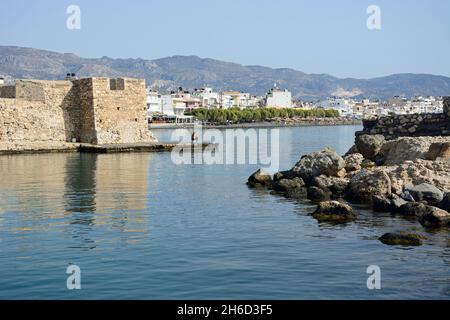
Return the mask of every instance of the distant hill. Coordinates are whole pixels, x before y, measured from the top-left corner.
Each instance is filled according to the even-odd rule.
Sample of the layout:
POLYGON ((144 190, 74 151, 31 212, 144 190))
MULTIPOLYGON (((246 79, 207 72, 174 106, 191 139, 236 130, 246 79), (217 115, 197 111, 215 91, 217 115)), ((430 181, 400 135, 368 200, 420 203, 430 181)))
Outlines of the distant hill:
POLYGON ((206 86, 210 86, 217 90, 239 90, 249 92, 255 95, 264 95, 276 82, 279 87, 288 88, 296 98, 309 99, 317 99, 333 95, 376 98, 387 98, 397 95, 403 95, 409 97, 416 95, 450 95, 450 77, 422 74, 397 74, 385 77, 370 79, 337 78, 326 74, 308 74, 292 69, 275 69, 259 66, 244 66, 239 64, 210 59, 203 59, 196 56, 175 56, 155 60, 133 59, 114 59, 107 57, 92 59, 83 58, 71 53, 64 54, 29 48, 9 46, 0 46, 0 74, 9 80, 21 78, 50 79, 62 79, 66 73, 72 72, 81 77, 94 76, 120 77, 121 76, 145 78, 149 86, 156 87, 162 90, 173 90, 180 86, 189 89, 206 86))

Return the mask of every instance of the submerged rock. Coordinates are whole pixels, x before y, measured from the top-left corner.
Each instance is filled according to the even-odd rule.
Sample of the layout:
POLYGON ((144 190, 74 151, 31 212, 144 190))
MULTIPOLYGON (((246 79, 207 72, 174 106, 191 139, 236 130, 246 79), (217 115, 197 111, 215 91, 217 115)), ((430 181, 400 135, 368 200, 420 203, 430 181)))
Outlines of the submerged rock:
POLYGON ((300 161, 296 164, 292 170, 295 174, 299 176, 307 183, 308 183, 315 177, 322 175, 332 176, 336 176, 345 166, 345 162, 342 157, 337 154, 336 151, 330 148, 326 148, 320 151, 311 153, 302 157, 300 161))
POLYGON ((252 187, 256 187, 260 186, 269 187, 272 185, 272 178, 270 174, 265 171, 261 169, 260 169, 254 173, 248 178, 248 183, 247 181, 248 186, 252 187))
POLYGON ((336 201, 326 201, 320 203, 316 211, 311 215, 320 222, 345 223, 353 221, 357 218, 357 214, 355 213, 350 205, 336 201))
POLYGON ((427 238, 421 235, 412 233, 406 233, 402 232, 400 233, 387 233, 385 234, 381 237, 379 239, 383 244, 390 245, 415 246, 419 246, 423 244, 422 240, 426 240, 427 238))
POLYGON ((433 185, 427 183, 423 183, 415 186, 409 186, 405 187, 405 191, 412 195, 415 201, 419 202, 424 201, 431 205, 438 205, 442 201, 444 196, 443 192, 433 185))

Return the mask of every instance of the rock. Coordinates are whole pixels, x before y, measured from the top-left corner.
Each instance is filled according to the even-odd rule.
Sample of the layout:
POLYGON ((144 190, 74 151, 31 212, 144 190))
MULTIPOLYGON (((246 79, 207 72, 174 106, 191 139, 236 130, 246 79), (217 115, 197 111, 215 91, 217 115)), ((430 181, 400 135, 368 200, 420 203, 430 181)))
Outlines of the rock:
POLYGON ((346 197, 349 200, 358 203, 363 203, 368 204, 372 203, 372 197, 378 195, 387 197, 391 195, 391 181, 387 173, 380 169, 371 170, 363 169, 355 174, 350 180, 346 197))
POLYGON ((301 177, 307 184, 315 177, 319 176, 323 174, 329 176, 334 176, 341 170, 345 167, 345 162, 342 157, 337 154, 336 151, 330 148, 326 148, 320 151, 311 153, 302 157, 300 161, 295 165, 292 171, 297 175, 301 177))
POLYGON ((312 201, 314 202, 318 202, 327 201, 331 199, 332 195, 331 191, 322 189, 314 186, 307 188, 307 198, 312 201))
POLYGON ((406 201, 409 202, 415 202, 415 200, 413 196, 408 192, 404 192, 401 194, 401 198, 406 201))
POLYGON ((307 188, 303 187, 299 187, 301 188, 296 188, 288 190, 285 194, 285 197, 290 199, 299 200, 303 200, 307 198, 307 188))
POLYGON ((340 196, 344 194, 348 186, 349 182, 349 180, 344 178, 334 177, 329 177, 324 175, 320 175, 322 176, 316 177, 312 180, 311 185, 319 188, 323 190, 327 190, 329 191, 334 195, 339 197, 340 196))
POLYGON ((428 204, 433 205, 438 205, 443 199, 443 192, 441 191, 433 185, 426 183, 414 186, 409 186, 405 187, 405 192, 409 192, 415 200, 419 202, 423 201, 427 201, 428 204))
POLYGON ((444 138, 438 137, 402 137, 394 140, 388 141, 384 144, 380 153, 384 156, 386 165, 397 165, 401 164, 406 161, 414 161, 417 159, 427 159, 431 144, 440 141, 444 138))
POLYGON ((361 163, 361 167, 365 169, 367 169, 372 168, 377 166, 377 164, 375 162, 368 159, 366 159, 361 163))
POLYGON ((343 223, 354 221, 357 217, 352 208, 347 204, 336 201, 328 201, 319 203, 317 210, 311 215, 320 222, 324 222, 343 223))
POLYGON ((405 233, 401 232, 403 233, 387 233, 385 234, 381 237, 379 239, 383 244, 390 245, 415 246, 419 246, 423 244, 422 240, 426 240, 427 238, 421 235, 412 233, 405 233))
POLYGON ((391 212, 392 207, 391 205, 391 201, 388 197, 384 196, 376 195, 372 197, 372 206, 374 211, 381 212, 391 212))
POLYGON ((382 196, 377 195, 372 198, 372 202, 373 210, 379 212, 383 212, 398 213, 400 209, 401 206, 407 203, 407 202, 398 196, 394 194, 393 193, 390 197, 382 196))
POLYGON ((419 217, 419 221, 423 226, 431 228, 437 228, 446 226, 450 226, 450 213, 444 210, 435 207, 427 206, 427 211, 419 217))
POLYGON ((272 178, 270 174, 265 171, 261 169, 259 169, 259 170, 252 174, 248 179, 248 183, 247 183, 250 187, 254 187, 261 186, 268 187, 272 185, 272 178))
POLYGON ((274 191, 281 192, 286 192, 293 189, 296 189, 304 187, 305 185, 304 181, 300 178, 296 177, 292 179, 285 179, 277 180, 273 183, 272 187, 274 191))
POLYGON ((408 202, 406 201, 400 197, 395 194, 392 194, 391 197, 391 212, 395 213, 399 211, 401 207, 402 206, 408 202))
POLYGON ((385 142, 385 137, 382 135, 361 135, 356 138, 356 146, 358 151, 362 154, 365 159, 369 159, 374 161, 376 157, 380 152, 382 147, 385 142))
POLYGON ((274 176, 273 181, 275 182, 284 179, 293 179, 297 176, 291 171, 293 170, 287 170, 289 171, 284 171, 276 173, 274 176))
POLYGON ((441 161, 450 160, 450 142, 442 142, 438 143, 432 143, 425 157, 427 160, 436 161, 441 161))
POLYGON ((354 153, 344 157, 345 165, 345 170, 348 172, 352 172, 361 170, 361 165, 364 159, 363 155, 359 153, 354 153))
POLYGON ((428 206, 422 203, 416 202, 409 202, 401 206, 398 212, 400 215, 410 217, 420 217, 428 212, 429 210, 428 206))
POLYGON ((437 206, 440 208, 447 211, 448 212, 450 212, 450 193, 446 193, 443 198, 443 199, 439 205, 437 206))

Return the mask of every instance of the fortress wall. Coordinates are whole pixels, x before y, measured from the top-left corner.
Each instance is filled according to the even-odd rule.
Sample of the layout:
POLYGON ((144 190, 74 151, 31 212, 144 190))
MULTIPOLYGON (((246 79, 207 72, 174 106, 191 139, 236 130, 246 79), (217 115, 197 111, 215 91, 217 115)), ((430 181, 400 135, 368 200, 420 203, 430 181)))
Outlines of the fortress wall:
POLYGON ((0 141, 9 142, 43 142, 47 141, 58 142, 63 142, 70 141, 76 136, 79 120, 75 111, 77 108, 73 84, 69 81, 51 81, 17 80, 15 88, 15 99, 0 99, 0 125, 1 129, 0 141))
POLYGON ((95 125, 97 136, 97 144, 125 143, 130 143, 148 142, 153 141, 148 129, 147 117, 146 96, 145 80, 141 79, 131 79, 129 78, 123 79, 93 78, 93 98, 94 104, 93 108, 95 115, 95 125))
POLYGON ((440 114, 419 114, 401 115, 382 117, 363 121, 363 131, 357 132, 357 135, 368 134, 374 135, 377 134, 383 135, 388 140, 395 139, 404 136, 450 136, 450 98, 444 98, 444 113, 440 114))
POLYGON ((78 80, 66 81, 17 80, 15 86, 0 86, 0 143, 62 142, 70 142, 74 141, 95 144, 136 143, 155 141, 148 130, 145 81, 140 79, 87 78, 78 80))

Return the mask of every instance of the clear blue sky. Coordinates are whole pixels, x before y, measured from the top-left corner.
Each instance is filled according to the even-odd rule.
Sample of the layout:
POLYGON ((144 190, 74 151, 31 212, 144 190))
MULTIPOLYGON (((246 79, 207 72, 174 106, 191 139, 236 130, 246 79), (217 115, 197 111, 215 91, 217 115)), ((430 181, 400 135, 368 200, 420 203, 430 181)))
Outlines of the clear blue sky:
POLYGON ((406 72, 439 74, 450 76, 450 0, 285 0, 131 0, 125 1, 107 0, 2 0, 0 15, 0 45, 14 45, 32 47, 61 52, 71 52, 84 57, 98 57, 105 56, 125 58, 136 57, 151 59, 175 55, 194 55, 251 65, 294 68, 309 73, 328 73, 336 76, 366 78, 406 72), (80 5, 82 26, 81 30, 69 31, 66 27, 66 7, 71 4, 80 5), (381 7, 382 29, 378 31, 369 31, 366 26, 367 15, 366 10, 371 3, 381 7))

